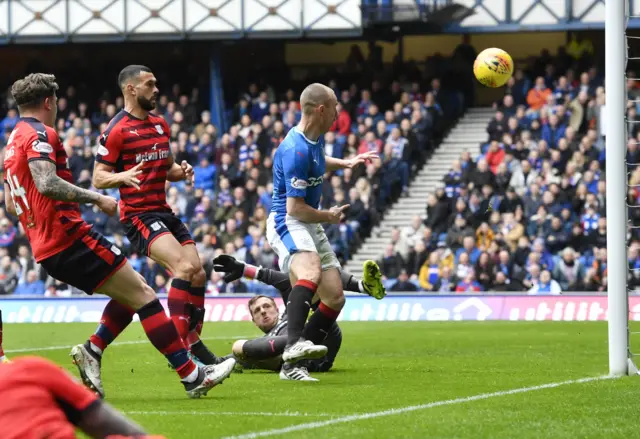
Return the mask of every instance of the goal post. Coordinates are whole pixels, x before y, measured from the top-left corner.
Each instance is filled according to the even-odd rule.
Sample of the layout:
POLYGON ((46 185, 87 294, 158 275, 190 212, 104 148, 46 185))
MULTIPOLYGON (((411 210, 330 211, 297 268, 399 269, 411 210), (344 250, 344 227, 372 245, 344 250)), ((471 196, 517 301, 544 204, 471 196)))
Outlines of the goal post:
POLYGON ((629 312, 627 280, 628 269, 626 240, 628 227, 627 220, 627 182, 626 153, 627 136, 625 119, 626 105, 626 64, 627 60, 626 17, 626 6, 629 0, 615 1, 610 0, 605 2, 605 79, 606 101, 604 120, 606 135, 606 192, 608 295, 608 325, 609 369, 610 375, 619 376, 633 373, 635 368, 629 355, 629 312))

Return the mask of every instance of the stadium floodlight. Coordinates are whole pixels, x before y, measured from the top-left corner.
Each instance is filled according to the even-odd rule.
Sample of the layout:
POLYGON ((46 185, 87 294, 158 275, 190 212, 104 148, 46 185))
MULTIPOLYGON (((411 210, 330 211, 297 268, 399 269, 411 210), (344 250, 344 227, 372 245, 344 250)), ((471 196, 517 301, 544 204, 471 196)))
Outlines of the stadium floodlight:
POLYGON ((626 32, 628 1, 605 1, 605 58, 606 72, 605 79, 606 101, 604 121, 606 132, 606 199, 608 274, 608 321, 609 367, 610 374, 618 376, 638 373, 630 351, 629 336, 629 294, 627 286, 628 267, 626 242, 628 226, 627 217, 627 172, 626 155, 627 133, 625 116, 627 99, 626 90, 627 39, 626 32))

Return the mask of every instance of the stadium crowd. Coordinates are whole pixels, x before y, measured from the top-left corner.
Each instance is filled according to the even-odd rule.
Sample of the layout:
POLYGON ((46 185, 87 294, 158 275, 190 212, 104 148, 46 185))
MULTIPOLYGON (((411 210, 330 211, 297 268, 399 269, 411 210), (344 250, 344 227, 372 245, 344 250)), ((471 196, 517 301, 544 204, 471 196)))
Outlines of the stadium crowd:
MULTIPOLYGON (((212 271, 211 259, 221 251, 253 264, 277 269, 277 258, 264 236, 266 221, 271 204, 272 186, 272 156, 286 134, 300 119, 299 90, 283 90, 281 94, 267 85, 252 83, 239 97, 229 117, 229 128, 224 132, 214 125, 197 89, 183 91, 177 83, 169 90, 162 90, 156 113, 164 117, 171 129, 171 150, 177 162, 186 160, 195 167, 195 184, 174 183, 167 187, 169 206, 189 226, 209 278, 207 289, 208 294, 264 291, 264 287, 256 283, 241 281, 225 284, 218 273, 212 271)), ((419 81, 420 73, 415 67, 404 75, 406 81, 393 80, 393 70, 384 78, 372 78, 362 85, 338 76, 328 82, 339 97, 339 115, 330 133, 326 135, 326 153, 335 157, 348 158, 365 151, 376 150, 382 159, 353 171, 349 169, 326 176, 323 191, 324 207, 346 203, 351 205, 345 220, 339 224, 327 226, 326 233, 340 259, 345 260, 378 221, 388 205, 405 191, 415 170, 425 161, 435 138, 442 135, 448 122, 461 115, 463 101, 459 93, 442 85, 437 77, 430 77, 424 88, 419 81)), ((122 98, 100 100, 96 106, 79 98, 75 86, 69 85, 59 91, 57 130, 69 157, 68 164, 79 186, 93 189, 91 179, 98 138, 110 119, 124 107, 122 98)), ((55 281, 33 260, 24 232, 16 219, 8 216, 3 206, 0 210, 0 294, 34 295, 67 295, 79 292, 55 281)), ((169 274, 150 259, 132 251, 117 217, 108 217, 96 207, 84 206, 83 217, 124 251, 134 266, 158 293, 166 293, 169 274)), ((5 93, 2 101, 6 114, 0 120, 0 138, 4 146, 18 118, 10 93, 5 93)), ((356 51, 348 62, 355 70, 364 71, 375 57, 366 60, 356 51)), ((105 191, 118 199, 117 188, 105 191)))
MULTIPOLYGON (((479 153, 466 152, 453 162, 440 187, 427 199, 426 218, 416 217, 411 225, 396 230, 381 262, 382 273, 399 279, 389 283, 390 288, 397 291, 420 290, 439 292, 527 292, 531 294, 557 294, 574 291, 605 292, 607 287, 605 141, 603 72, 596 67, 590 53, 577 53, 575 58, 561 48, 554 57, 545 51, 526 71, 518 69, 505 88, 505 97, 494 105, 495 115, 487 126, 488 140, 481 145, 479 153)), ((628 155, 630 175, 629 205, 640 203, 640 174, 638 146, 640 127, 637 123, 638 82, 630 80, 628 84, 629 100, 628 110, 629 130, 628 155)), ((637 229, 630 228, 629 245, 630 287, 635 289, 640 283, 640 235, 637 229)), ((635 226, 640 225, 640 210, 629 207, 629 215, 635 226)))

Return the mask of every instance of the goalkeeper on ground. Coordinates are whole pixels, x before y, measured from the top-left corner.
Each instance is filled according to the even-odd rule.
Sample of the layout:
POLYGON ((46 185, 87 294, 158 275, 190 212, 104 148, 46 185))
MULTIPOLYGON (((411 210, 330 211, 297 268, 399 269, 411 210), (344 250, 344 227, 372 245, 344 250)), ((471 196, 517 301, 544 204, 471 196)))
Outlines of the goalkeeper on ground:
MULTIPOLYGON (((251 298, 247 304, 255 325, 265 333, 264 337, 248 340, 237 340, 233 346, 233 355, 243 367, 279 371, 282 364, 281 356, 287 342, 287 318, 286 311, 280 316, 275 302, 271 297, 260 295, 251 298)), ((223 281, 231 282, 243 276, 273 286, 280 291, 285 305, 292 287, 288 274, 247 264, 227 255, 220 255, 213 260, 214 271, 226 273, 223 281)), ((380 300, 387 294, 382 284, 380 269, 374 261, 365 261, 363 279, 359 280, 352 275, 345 272, 341 273, 344 290, 366 294, 380 300)), ((303 361, 299 366, 306 367, 309 372, 325 372, 331 368, 341 345, 342 335, 338 324, 334 323, 322 340, 310 340, 328 347, 327 355, 321 359, 303 361)), ((318 298, 314 297, 313 310, 318 303, 318 298)), ((312 378, 301 374, 299 380, 312 378)))

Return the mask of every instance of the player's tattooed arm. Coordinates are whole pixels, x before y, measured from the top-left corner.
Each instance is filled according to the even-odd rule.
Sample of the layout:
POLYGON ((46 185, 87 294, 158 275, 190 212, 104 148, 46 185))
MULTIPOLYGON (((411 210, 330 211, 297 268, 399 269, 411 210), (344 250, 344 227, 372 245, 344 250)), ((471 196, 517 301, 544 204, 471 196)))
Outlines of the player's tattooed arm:
POLYGON ((13 199, 11 193, 11 189, 5 180, 4 185, 5 207, 8 213, 14 216, 18 216, 17 213, 13 199))
POLYGON ((33 179, 38 190, 42 195, 55 200, 68 202, 87 203, 95 204, 101 198, 99 193, 80 188, 60 178, 56 173, 56 164, 46 160, 31 160, 29 166, 33 179))

